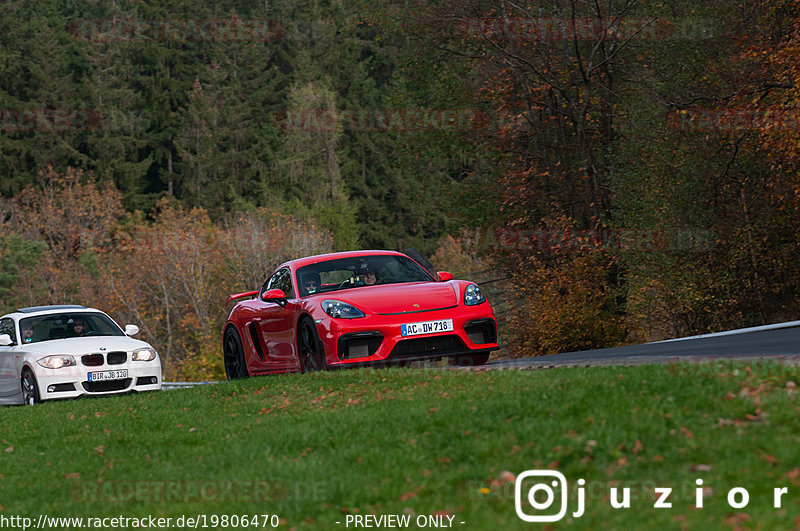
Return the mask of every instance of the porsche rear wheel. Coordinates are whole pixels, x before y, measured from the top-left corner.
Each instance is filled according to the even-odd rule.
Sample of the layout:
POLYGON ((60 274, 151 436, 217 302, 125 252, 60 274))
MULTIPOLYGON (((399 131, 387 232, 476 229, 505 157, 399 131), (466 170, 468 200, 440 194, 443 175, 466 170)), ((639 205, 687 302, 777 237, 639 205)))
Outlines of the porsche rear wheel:
POLYGON ((484 352, 473 354, 463 355, 455 357, 455 361, 458 366, 478 366, 483 365, 487 362, 491 352, 484 352))
POLYGON ((223 349, 224 359, 224 364, 226 375, 229 380, 233 380, 245 378, 249 376, 246 365, 241 339, 237 330, 233 327, 229 327, 225 332, 223 349))
POLYGON ((298 331, 298 351, 302 372, 306 373, 327 370, 327 363, 325 357, 324 350, 318 335, 316 328, 311 320, 306 318, 301 321, 298 331))
POLYGON ((22 373, 21 378, 21 384, 23 396, 23 403, 26 405, 33 405, 41 402, 40 393, 39 395, 38 386, 35 377, 29 369, 25 369, 22 373))

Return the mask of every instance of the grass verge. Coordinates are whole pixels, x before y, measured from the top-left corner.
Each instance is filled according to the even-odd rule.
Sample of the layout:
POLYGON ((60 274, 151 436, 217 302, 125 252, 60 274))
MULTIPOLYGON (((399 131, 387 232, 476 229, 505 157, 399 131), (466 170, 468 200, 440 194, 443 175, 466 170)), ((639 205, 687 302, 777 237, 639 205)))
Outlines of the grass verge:
POLYGON ((517 517, 514 501, 514 477, 527 469, 556 469, 568 478, 568 516, 555 526, 577 528, 725 528, 729 527, 790 528, 800 521, 800 478, 797 447, 800 442, 800 405, 793 385, 800 377, 799 368, 769 363, 725 363, 655 366, 575 368, 528 371, 367 370, 257 378, 183 390, 99 399, 87 399, 3 409, 0 486, 0 515, 167 517, 276 514, 283 528, 346 528, 356 515, 408 515, 413 528, 419 515, 434 515, 458 529, 535 528, 517 517), (630 490, 630 508, 614 509, 609 498, 612 487, 630 490), (728 504, 728 491, 736 487, 747 489, 750 504, 739 509, 728 504), (655 509, 655 488, 672 488, 669 508, 655 509), (569 517, 577 509, 578 479, 584 479, 585 515, 569 517), (773 488, 787 487, 780 509, 774 507, 773 488), (703 509, 696 508, 697 480, 702 479, 703 509))

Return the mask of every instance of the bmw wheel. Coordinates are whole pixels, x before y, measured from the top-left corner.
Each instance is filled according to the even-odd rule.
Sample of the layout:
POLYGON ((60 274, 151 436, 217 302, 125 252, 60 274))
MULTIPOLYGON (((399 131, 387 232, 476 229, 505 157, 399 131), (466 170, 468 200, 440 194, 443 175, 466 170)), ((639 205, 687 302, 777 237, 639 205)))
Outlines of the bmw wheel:
POLYGON ((21 384, 23 396, 23 403, 26 405, 33 405, 41 402, 41 400, 36 380, 30 369, 25 369, 21 376, 21 384))
POLYGON ((245 378, 249 376, 244 355, 241 339, 237 330, 233 327, 229 327, 225 332, 223 350, 225 371, 228 379, 233 380, 245 378))
POLYGON ((306 373, 318 371, 327 370, 327 365, 323 348, 316 329, 313 323, 310 319, 303 319, 299 327, 298 336, 298 351, 302 372, 306 373))

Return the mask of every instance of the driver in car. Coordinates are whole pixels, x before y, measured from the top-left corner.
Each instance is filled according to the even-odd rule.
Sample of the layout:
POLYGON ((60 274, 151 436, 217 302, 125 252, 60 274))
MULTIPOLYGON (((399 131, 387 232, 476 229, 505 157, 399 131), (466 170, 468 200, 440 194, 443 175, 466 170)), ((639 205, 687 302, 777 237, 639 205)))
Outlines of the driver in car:
POLYGON ((86 332, 86 328, 85 321, 81 318, 75 318, 71 326, 71 331, 70 336, 75 337, 83 336, 86 332))
POLYGON ((312 294, 316 293, 319 289, 321 284, 321 280, 319 274, 312 272, 308 272, 303 275, 302 287, 306 294, 312 294))

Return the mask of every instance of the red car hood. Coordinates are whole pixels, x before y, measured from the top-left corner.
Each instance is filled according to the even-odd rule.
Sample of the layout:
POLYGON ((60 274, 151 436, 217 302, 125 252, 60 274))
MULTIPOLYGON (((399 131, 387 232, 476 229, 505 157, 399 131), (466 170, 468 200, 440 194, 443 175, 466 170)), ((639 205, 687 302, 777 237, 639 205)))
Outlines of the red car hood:
POLYGON ((359 287, 340 292, 328 293, 330 299, 337 299, 352 304, 365 311, 381 314, 391 314, 432 310, 457 306, 457 297, 455 287, 448 282, 441 283, 433 282, 417 282, 397 284, 359 287))

